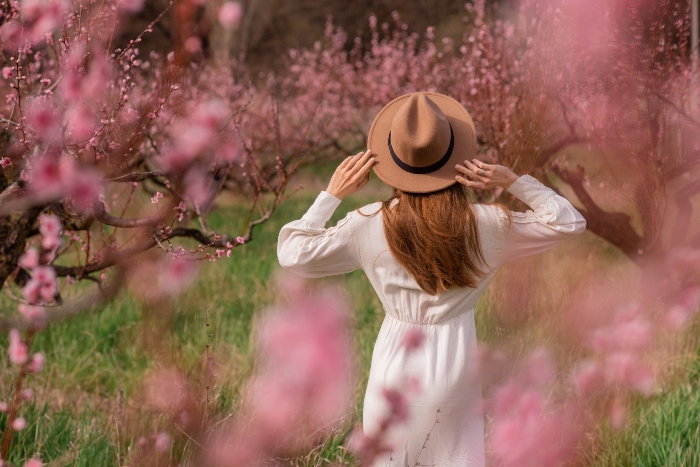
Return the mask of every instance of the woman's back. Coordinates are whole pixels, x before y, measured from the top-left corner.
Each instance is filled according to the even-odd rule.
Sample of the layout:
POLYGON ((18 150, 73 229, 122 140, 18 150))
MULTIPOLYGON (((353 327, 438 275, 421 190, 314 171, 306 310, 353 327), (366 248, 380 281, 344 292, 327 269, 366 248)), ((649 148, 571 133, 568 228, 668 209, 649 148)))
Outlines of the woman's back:
POLYGON ((482 252, 487 266, 487 273, 476 288, 454 288, 437 295, 431 295, 423 291, 413 277, 392 255, 385 234, 380 201, 350 213, 333 228, 322 229, 341 201, 323 192, 304 218, 284 227, 280 233, 278 253, 281 265, 305 277, 318 277, 343 273, 362 268, 373 286, 387 314, 398 320, 420 324, 433 324, 448 320, 475 307, 479 298, 501 265, 518 258, 539 252, 583 231, 586 222, 565 198, 559 196, 532 177, 522 176, 508 189, 534 209, 525 213, 513 213, 511 222, 508 215, 497 205, 474 204, 482 252), (319 235, 307 237, 305 232, 319 235))

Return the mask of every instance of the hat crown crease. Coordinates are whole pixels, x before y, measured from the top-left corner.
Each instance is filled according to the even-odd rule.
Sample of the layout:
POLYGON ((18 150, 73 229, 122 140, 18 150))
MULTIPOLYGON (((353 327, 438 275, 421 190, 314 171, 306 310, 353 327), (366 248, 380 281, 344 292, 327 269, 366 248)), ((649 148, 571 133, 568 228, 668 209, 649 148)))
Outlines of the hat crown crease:
POLYGON ((450 125, 443 111, 426 95, 422 93, 413 93, 396 113, 391 125, 391 142, 399 158, 411 166, 420 167, 428 166, 442 158, 449 146, 451 134, 450 125))

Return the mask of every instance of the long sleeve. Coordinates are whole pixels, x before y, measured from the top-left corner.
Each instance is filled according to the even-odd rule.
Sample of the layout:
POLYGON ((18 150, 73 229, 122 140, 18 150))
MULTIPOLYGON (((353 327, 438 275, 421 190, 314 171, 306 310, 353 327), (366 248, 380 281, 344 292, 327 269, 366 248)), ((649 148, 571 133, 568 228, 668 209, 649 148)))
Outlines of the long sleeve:
POLYGON ((347 273, 360 268, 360 256, 354 229, 351 221, 357 213, 351 212, 335 226, 331 228, 324 227, 341 201, 323 190, 313 204, 301 219, 286 224, 279 233, 277 249, 278 259, 281 266, 303 277, 314 278, 347 273))
POLYGON ((512 212, 512 225, 505 227, 506 231, 503 237, 502 264, 542 252, 559 244, 583 232, 586 226, 586 221, 570 202, 529 175, 522 175, 508 188, 509 192, 528 205, 532 209, 522 213, 512 212))

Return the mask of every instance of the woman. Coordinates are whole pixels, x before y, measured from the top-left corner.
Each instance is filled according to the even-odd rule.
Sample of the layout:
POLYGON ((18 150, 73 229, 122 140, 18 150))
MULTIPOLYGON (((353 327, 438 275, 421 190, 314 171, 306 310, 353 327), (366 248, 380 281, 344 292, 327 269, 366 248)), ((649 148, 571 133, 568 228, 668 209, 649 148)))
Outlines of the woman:
POLYGON ((342 162, 333 175, 329 185, 301 219, 285 225, 279 234, 278 257, 281 265, 304 277, 322 277, 363 269, 378 295, 386 313, 374 349, 363 411, 363 428, 366 434, 375 434, 387 408, 381 388, 398 386, 407 373, 417 378, 421 392, 409 404, 410 417, 404 429, 392 433, 394 450, 374 465, 389 466, 484 466, 484 420, 472 409, 481 399, 481 384, 473 377, 471 359, 476 347, 474 312, 478 300, 500 266, 511 261, 546 250, 584 231, 586 221, 568 201, 527 174, 519 177, 505 167, 472 159, 476 150, 475 127, 467 111, 456 100, 437 93, 414 93, 393 100, 376 116, 368 135, 368 150, 342 162), (381 180, 395 188, 395 195, 387 201, 374 203, 349 214, 334 227, 326 229, 325 225, 343 198, 363 188, 372 167, 381 180), (465 188, 477 189, 504 188, 532 208, 524 213, 511 212, 500 205, 472 204, 465 188), (423 347, 409 355, 402 343, 403 335, 418 328, 425 336, 423 347))

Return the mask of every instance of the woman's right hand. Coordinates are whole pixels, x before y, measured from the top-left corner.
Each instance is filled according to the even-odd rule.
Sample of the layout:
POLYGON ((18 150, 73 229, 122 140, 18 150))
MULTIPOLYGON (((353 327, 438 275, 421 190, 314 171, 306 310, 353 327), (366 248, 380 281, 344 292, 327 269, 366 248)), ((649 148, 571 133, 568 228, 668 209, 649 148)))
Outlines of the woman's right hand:
POLYGON ((371 155, 371 149, 365 152, 361 152, 354 156, 350 156, 343 161, 336 170, 333 175, 326 191, 341 200, 346 196, 360 190, 366 184, 369 179, 369 172, 375 160, 371 155))
POLYGON ((467 187, 482 190, 500 187, 507 190, 513 182, 518 179, 518 176, 505 166, 488 164, 474 158, 472 161, 465 160, 465 166, 457 164, 455 170, 469 178, 458 175, 455 178, 458 182, 467 187))

